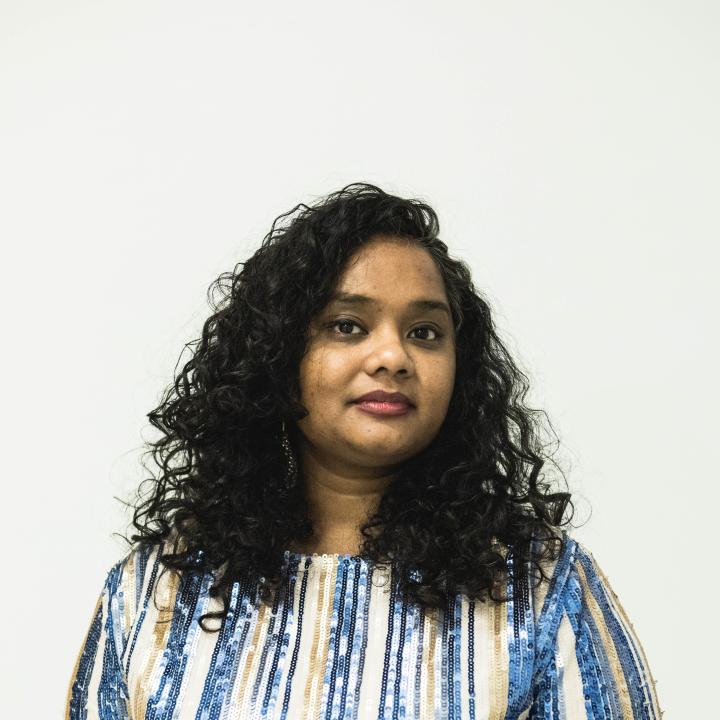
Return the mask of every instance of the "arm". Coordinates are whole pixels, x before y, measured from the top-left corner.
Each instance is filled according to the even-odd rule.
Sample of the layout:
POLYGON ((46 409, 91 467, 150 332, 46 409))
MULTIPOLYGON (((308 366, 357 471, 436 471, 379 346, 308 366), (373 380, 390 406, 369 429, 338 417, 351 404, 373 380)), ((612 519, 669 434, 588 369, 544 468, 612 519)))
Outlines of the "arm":
POLYGON ((659 720, 662 715, 649 665, 634 628, 606 577, 592 555, 582 544, 570 539, 566 552, 570 554, 567 573, 556 592, 554 645, 539 668, 535 679, 530 719, 545 720, 564 718, 608 720, 618 718, 633 720, 659 720))
POLYGON ((128 718, 127 702, 128 692, 124 669, 121 662, 126 643, 123 582, 127 558, 114 565, 108 573, 102 590, 97 600, 88 631, 82 644, 70 681, 65 710, 65 720, 95 720, 128 718))

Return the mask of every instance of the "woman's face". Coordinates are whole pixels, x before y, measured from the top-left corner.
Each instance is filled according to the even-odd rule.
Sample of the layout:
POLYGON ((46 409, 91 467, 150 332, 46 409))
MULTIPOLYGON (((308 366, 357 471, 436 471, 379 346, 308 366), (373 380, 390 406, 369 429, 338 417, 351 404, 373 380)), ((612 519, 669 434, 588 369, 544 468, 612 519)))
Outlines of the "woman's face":
POLYGON ((311 323, 308 348, 300 366, 301 401, 310 413, 298 423, 303 442, 309 443, 312 452, 326 463, 346 468, 375 468, 382 470, 409 459, 430 444, 444 421, 454 386, 456 361, 453 323, 442 277, 428 252, 421 247, 390 236, 376 236, 351 258, 335 289, 336 296, 311 323), (375 390, 404 393, 414 406, 401 415, 383 415, 370 413, 354 402, 360 396, 375 390), (442 307, 423 305, 417 301, 430 301, 442 307), (348 297, 342 295, 365 296, 366 300, 348 297))

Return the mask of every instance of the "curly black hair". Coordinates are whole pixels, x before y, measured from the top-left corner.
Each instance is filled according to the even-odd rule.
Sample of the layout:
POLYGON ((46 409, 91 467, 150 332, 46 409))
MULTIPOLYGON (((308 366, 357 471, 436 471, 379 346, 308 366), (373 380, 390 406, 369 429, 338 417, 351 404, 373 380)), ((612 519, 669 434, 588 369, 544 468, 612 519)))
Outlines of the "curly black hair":
POLYGON ((557 560, 563 543, 560 526, 570 523, 574 509, 569 492, 557 491, 541 471, 547 460, 560 470, 542 443, 538 413, 523 403, 530 384, 497 335, 488 303, 475 288, 467 264, 449 256, 447 245, 438 238, 438 215, 422 200, 397 197, 369 183, 352 183, 310 205, 300 204, 277 218, 256 253, 211 283, 207 296, 214 313, 205 321, 192 356, 164 393, 160 405, 146 416, 162 437, 145 445, 158 470, 139 484, 134 507, 132 544, 173 547, 159 559, 182 576, 210 570, 213 574, 212 597, 222 596, 223 612, 203 614, 200 624, 208 618, 226 618, 233 582, 250 577, 257 583, 256 602, 272 603, 288 572, 284 549, 313 535, 302 480, 286 488, 287 463, 280 443, 283 422, 293 446, 297 439, 295 421, 309 414, 300 403, 299 370, 312 320, 325 307, 348 260, 375 235, 407 239, 428 250, 443 277, 456 331, 456 379, 445 421, 431 444, 403 465, 381 499, 376 513, 363 526, 361 556, 378 564, 392 563, 400 592, 425 608, 445 607, 450 594, 461 593, 480 601, 505 602, 507 577, 549 579, 542 562, 557 560), (144 498, 141 490, 149 483, 151 492, 144 498))

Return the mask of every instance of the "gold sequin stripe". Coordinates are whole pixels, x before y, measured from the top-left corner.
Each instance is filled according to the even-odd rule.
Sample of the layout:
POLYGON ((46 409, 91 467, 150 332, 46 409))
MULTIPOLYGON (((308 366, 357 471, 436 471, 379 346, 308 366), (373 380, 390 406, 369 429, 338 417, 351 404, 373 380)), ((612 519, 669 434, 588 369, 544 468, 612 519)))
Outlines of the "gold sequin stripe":
MULTIPOLYGON (((327 631, 331 622, 332 608, 331 593, 334 589, 335 577, 338 559, 334 557, 334 562, 327 564, 321 563, 317 585, 318 599, 313 632, 313 638, 309 661, 309 669, 304 692, 304 718, 313 719, 318 717, 319 712, 318 708, 322 697, 323 682, 327 660, 329 639, 327 631)), ((306 573, 308 569, 306 564, 306 573)))
POLYGON ((508 630, 507 618, 508 602, 493 602, 491 609, 493 633, 490 641, 493 646, 490 658, 490 683, 491 693, 488 720, 501 720, 505 717, 507 709, 509 682, 509 662, 507 634, 508 630))
POLYGON ((427 676, 425 708, 423 708, 423 717, 427 716, 431 717, 434 711, 435 701, 435 664, 437 660, 436 645, 438 614, 435 608, 427 612, 425 618, 425 627, 424 636, 428 638, 427 646, 427 653, 423 658, 423 665, 427 672, 427 676))
MULTIPOLYGON (((664 712, 660 707, 656 689, 656 682, 652 675, 650 667, 644 650, 633 625, 620 602, 606 575, 595 560, 591 554, 591 559, 595 571, 602 581, 603 585, 609 591, 606 595, 607 600, 615 612, 621 619, 625 626, 626 632, 629 627, 632 637, 632 639, 639 655, 646 674, 650 682, 647 686, 650 696, 653 712, 656 717, 662 717, 664 712)), ((632 652, 632 643, 630 647, 632 652)))
MULTIPOLYGON (((139 662, 139 668, 135 685, 132 705, 133 717, 140 719, 145 717, 145 710, 158 673, 162 671, 160 664, 163 652, 167 645, 172 622, 173 613, 180 584, 180 579, 174 570, 167 569, 164 576, 167 580, 161 591, 157 593, 157 604, 159 609, 155 624, 152 630, 151 644, 145 651, 139 662)), ((151 596, 148 602, 148 610, 154 607, 155 598, 151 596)), ((158 582, 151 590, 153 594, 158 590, 158 582)), ((158 573, 162 572, 159 567, 158 573)))
POLYGON ((609 632, 603 612, 591 590, 582 564, 578 562, 576 564, 584 596, 593 621, 598 631, 607 656, 615 684, 618 689, 622 713, 622 717, 626 720, 634 720, 630 695, 620 659, 612 637, 609 632))
MULTIPOLYGON (((263 602, 256 618, 250 647, 244 660, 241 684, 235 686, 234 690, 240 694, 233 706, 233 711, 230 717, 234 719, 251 717, 249 705, 252 698, 252 683, 251 678, 256 678, 259 668, 259 664, 262 656, 261 647, 267 635, 268 614, 272 610, 263 602)), ((261 693, 257 696, 262 698, 261 693)))
POLYGON ((131 552, 125 561, 122 572, 121 585, 123 593, 123 624, 122 633, 125 647, 123 653, 123 658, 128 648, 131 632, 131 626, 136 613, 136 552, 131 552))
MULTIPOLYGON (((235 621, 229 629, 228 635, 225 641, 232 647, 232 662, 225 669, 221 680, 228 687, 222 699, 219 717, 226 720, 237 715, 238 709, 245 700, 245 695, 247 688, 244 681, 238 681, 238 674, 242 672, 246 678, 249 663, 247 658, 252 657, 258 632, 258 624, 262 616, 261 611, 256 612, 253 605, 254 599, 252 585, 235 580, 238 584, 237 591, 233 585, 235 621)), ((214 648, 221 640, 219 635, 214 648)))

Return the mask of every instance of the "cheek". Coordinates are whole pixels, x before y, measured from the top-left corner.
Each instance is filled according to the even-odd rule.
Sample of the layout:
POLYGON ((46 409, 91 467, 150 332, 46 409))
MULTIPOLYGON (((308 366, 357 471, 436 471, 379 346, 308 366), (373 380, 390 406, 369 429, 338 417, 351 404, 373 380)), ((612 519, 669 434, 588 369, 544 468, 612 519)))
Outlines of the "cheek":
POLYGON ((453 364, 443 363, 434 367, 431 374, 427 376, 427 397, 432 401, 426 404, 426 409, 428 419, 432 418, 431 422, 436 423, 441 423, 444 419, 447 413, 454 389, 454 382, 455 376, 453 364))
POLYGON ((433 394, 437 397, 450 396, 454 387, 455 371, 455 366, 454 357, 440 359, 432 364, 427 370, 428 382, 432 389, 433 394))
POLYGON ((447 391, 448 399, 452 396, 454 389, 455 385, 456 373, 456 366, 453 358, 447 377, 447 391))
POLYGON ((306 355, 301 362, 299 375, 303 398, 305 399, 307 404, 320 405, 325 401, 347 392, 352 371, 346 355, 325 350, 318 350, 306 355))
POLYGON ((347 352, 334 352, 330 350, 326 350, 316 359, 316 375, 320 383, 330 389, 340 390, 347 384, 349 376, 352 374, 354 365, 352 354, 347 352))

